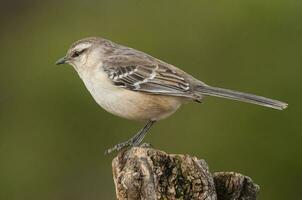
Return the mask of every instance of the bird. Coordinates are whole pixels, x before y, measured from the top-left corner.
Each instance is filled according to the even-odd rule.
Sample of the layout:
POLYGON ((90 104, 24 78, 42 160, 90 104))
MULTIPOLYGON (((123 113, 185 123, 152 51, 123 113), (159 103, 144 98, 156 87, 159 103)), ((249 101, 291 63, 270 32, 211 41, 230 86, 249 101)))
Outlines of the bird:
POLYGON ((210 96, 218 97, 245 102, 280 110, 283 110, 289 105, 284 102, 252 94, 211 86, 201 81, 189 74, 173 65, 167 63, 148 54, 130 47, 124 46, 101 37, 88 37, 75 42, 71 46, 64 57, 60 58, 55 65, 68 64, 73 67, 96 102, 106 111, 120 117, 145 123, 144 127, 139 130, 134 136, 124 142, 118 143, 104 152, 107 154, 129 147, 140 145, 149 129, 157 122, 170 116, 183 104, 187 102, 203 102, 205 97, 210 96))

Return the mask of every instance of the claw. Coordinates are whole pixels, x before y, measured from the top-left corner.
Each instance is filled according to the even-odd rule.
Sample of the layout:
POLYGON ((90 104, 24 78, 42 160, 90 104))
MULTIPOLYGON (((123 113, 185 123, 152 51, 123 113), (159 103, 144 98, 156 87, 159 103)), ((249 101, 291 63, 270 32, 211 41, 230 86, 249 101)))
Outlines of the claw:
POLYGON ((153 148, 153 146, 149 143, 143 143, 137 146, 140 146, 138 147, 147 148, 153 148))

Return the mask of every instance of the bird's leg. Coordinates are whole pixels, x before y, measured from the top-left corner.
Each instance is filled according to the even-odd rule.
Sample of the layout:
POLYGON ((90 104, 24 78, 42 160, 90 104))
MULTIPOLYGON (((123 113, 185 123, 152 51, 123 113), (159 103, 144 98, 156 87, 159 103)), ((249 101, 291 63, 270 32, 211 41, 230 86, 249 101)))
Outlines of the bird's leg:
POLYGON ((148 121, 148 123, 133 136, 133 137, 126 141, 118 144, 111 148, 107 150, 106 150, 105 154, 109 154, 113 152, 114 151, 118 151, 126 147, 131 146, 138 146, 143 140, 147 132, 156 121, 148 121))

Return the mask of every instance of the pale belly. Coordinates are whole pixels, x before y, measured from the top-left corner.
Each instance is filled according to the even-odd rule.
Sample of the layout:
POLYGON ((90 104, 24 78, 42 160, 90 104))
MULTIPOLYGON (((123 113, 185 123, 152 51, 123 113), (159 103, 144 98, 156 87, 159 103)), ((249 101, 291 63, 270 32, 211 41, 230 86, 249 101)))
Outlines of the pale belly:
POLYGON ((94 78, 81 77, 85 84, 87 88, 95 100, 102 108, 111 113, 117 116, 133 120, 142 121, 156 120, 157 121, 165 118, 169 116, 175 112, 179 108, 183 101, 181 98, 169 96, 155 95, 151 95, 144 93, 132 91, 112 85, 108 79, 105 74, 100 74, 94 78))

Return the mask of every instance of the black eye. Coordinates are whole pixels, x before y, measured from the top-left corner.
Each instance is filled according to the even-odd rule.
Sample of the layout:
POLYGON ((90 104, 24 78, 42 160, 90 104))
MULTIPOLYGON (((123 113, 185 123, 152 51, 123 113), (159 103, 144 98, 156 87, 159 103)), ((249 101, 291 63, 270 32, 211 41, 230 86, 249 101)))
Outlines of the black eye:
POLYGON ((80 56, 86 49, 84 49, 80 51, 74 51, 72 55, 73 58, 80 56))

